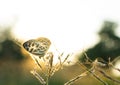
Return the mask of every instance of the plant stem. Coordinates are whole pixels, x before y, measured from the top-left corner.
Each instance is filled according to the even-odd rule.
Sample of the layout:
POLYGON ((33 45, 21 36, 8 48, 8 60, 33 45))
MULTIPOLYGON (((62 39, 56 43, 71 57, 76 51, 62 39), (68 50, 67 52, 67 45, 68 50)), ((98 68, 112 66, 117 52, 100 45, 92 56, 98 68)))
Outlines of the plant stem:
POLYGON ((46 81, 46 85, 49 85, 49 76, 48 76, 46 81))

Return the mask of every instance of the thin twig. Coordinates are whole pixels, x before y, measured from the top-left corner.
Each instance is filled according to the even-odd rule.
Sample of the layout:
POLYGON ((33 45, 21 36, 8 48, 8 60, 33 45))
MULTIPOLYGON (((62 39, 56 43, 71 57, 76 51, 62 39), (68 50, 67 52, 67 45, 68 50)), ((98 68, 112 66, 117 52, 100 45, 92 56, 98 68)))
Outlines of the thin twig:
POLYGON ((60 54, 58 57, 61 67, 62 65, 61 55, 62 57, 64 53, 60 53, 62 54, 58 53, 60 54))
POLYGON ((78 62, 78 64, 82 66, 83 67, 85 68, 81 68, 85 70, 86 70, 94 76, 94 77, 105 85, 109 85, 105 82, 100 78, 98 77, 100 76, 98 76, 93 72, 94 68, 93 66, 91 69, 86 69, 88 68, 84 65, 78 62))
POLYGON ((98 77, 94 72, 90 71, 89 71, 94 77, 105 85, 109 85, 105 82, 100 78, 99 79, 99 75, 98 77))
POLYGON ((35 62, 40 68, 42 70, 43 70, 42 67, 39 62, 34 56, 35 55, 31 55, 31 56, 35 62))
POLYGON ((93 72, 92 73, 93 69, 94 68, 92 68, 88 70, 87 67, 82 64, 78 62, 78 64, 84 66, 84 68, 82 69, 86 70, 86 71, 72 79, 65 83, 64 85, 70 85, 76 81, 86 76, 87 76, 88 73, 91 73, 94 77, 105 85, 109 85, 101 79, 93 72))
POLYGON ((41 84, 45 85, 46 83, 42 77, 39 75, 41 74, 39 74, 34 70, 30 72, 32 73, 30 74, 32 74, 38 79, 41 84))
POLYGON ((70 80, 63 85, 70 85, 76 81, 86 76, 87 76, 87 71, 83 73, 70 80))
POLYGON ((68 54, 65 58, 63 62, 62 61, 62 66, 70 56, 70 54, 68 54))
POLYGON ((32 59, 36 62, 34 63, 37 64, 43 74, 46 75, 42 67, 37 59, 38 58, 33 57, 35 56, 31 54, 32 59))
POLYGON ((98 72, 99 72, 105 77, 117 83, 120 83, 120 81, 115 79, 114 79, 108 75, 103 71, 102 70, 98 70, 98 72))

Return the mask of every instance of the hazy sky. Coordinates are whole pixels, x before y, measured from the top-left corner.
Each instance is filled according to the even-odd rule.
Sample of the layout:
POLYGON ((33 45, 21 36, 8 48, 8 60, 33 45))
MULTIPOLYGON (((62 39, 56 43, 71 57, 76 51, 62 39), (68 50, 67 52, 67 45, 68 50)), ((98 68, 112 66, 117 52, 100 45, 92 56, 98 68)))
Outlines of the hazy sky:
MULTIPOLYGON (((120 0, 0 0, 0 22, 1 26, 8 25, 13 25, 13 30, 17 37, 24 39, 36 38, 42 36, 50 38, 51 40, 60 51, 72 52, 73 51, 82 50, 91 46, 98 42, 99 38, 98 39, 97 33, 100 29, 100 27, 102 24, 104 20, 111 20, 117 22, 119 25, 120 21, 120 0)), ((117 32, 119 36, 120 34, 120 28, 119 26, 117 32)))

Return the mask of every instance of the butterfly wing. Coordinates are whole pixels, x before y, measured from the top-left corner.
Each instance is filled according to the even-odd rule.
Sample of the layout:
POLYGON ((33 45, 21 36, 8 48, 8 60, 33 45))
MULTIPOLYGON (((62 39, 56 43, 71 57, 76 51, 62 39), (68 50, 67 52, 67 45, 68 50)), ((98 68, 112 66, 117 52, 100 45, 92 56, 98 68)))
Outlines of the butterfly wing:
POLYGON ((45 55, 49 48, 51 44, 50 40, 47 38, 41 37, 37 39, 33 39, 26 41, 27 42, 23 43, 23 47, 29 52, 35 55, 39 55, 37 56, 42 57, 45 55))

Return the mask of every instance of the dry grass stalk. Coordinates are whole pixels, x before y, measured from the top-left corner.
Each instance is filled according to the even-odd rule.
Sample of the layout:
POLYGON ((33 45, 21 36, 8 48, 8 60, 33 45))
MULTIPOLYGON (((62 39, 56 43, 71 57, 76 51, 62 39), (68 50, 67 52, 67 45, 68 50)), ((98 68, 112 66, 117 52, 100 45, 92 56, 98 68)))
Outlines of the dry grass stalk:
POLYGON ((93 75, 94 77, 105 85, 109 85, 105 82, 100 78, 99 79, 99 75, 98 77, 94 72, 94 69, 92 68, 89 69, 84 65, 82 63, 78 62, 79 65, 83 67, 81 68, 86 71, 84 72, 72 79, 65 83, 64 85, 70 85, 81 79, 89 74, 89 73, 93 75))
POLYGON ((34 70, 33 70, 29 72, 31 72, 31 74, 32 74, 38 79, 41 84, 45 85, 46 83, 44 79, 39 75, 41 74, 39 74, 34 70))
MULTIPOLYGON (((42 65, 40 65, 40 63, 38 62, 39 61, 41 60, 41 58, 39 58, 40 60, 37 60, 37 58, 36 59, 34 59, 37 65, 41 68, 43 74, 45 74, 44 76, 46 77, 46 85, 48 85, 49 81, 50 78, 55 74, 55 72, 59 71, 62 68, 65 62, 68 59, 69 56, 68 55, 66 56, 65 60, 63 60, 64 62, 61 62, 61 63, 59 62, 54 65, 53 65, 53 58, 54 58, 54 56, 52 52, 48 52, 45 56, 46 57, 45 60, 43 60, 44 65, 45 64, 46 69, 44 69, 44 71, 43 71, 43 69, 42 69, 42 65), (43 72, 44 72, 44 73, 43 72)), ((37 79, 39 80, 38 78, 40 77, 37 77, 37 79)), ((35 58, 35 57, 32 57, 35 58)), ((40 80, 41 80, 41 79, 40 80)))
POLYGON ((81 67, 82 65, 82 69, 86 70, 85 71, 79 75, 70 80, 63 85, 70 85, 74 83, 84 77, 88 75, 89 73, 93 75, 93 77, 100 81, 102 83, 104 84, 102 85, 108 85, 108 83, 107 83, 95 73, 96 71, 103 75, 104 77, 110 80, 119 84, 120 82, 120 81, 115 79, 111 77, 105 72, 103 71, 104 69, 102 68, 110 68, 111 67, 120 72, 120 69, 119 68, 115 68, 113 64, 112 63, 111 61, 110 63, 110 58, 108 63, 106 62, 101 62, 97 60, 99 59, 95 59, 95 61, 93 61, 88 57, 86 53, 84 53, 84 54, 86 58, 86 62, 83 63, 87 64, 90 64, 91 66, 92 67, 88 69, 84 64, 79 62, 78 63, 81 67))
MULTIPOLYGON (((54 56, 53 52, 47 52, 51 44, 51 42, 48 38, 42 37, 35 39, 31 39, 23 43, 19 42, 16 38, 15 40, 19 46, 23 47, 31 56, 33 59, 36 65, 37 66, 41 69, 39 70, 45 75, 43 76, 47 79, 43 79, 43 78, 44 77, 39 75, 41 74, 37 73, 36 66, 33 71, 30 72, 39 80, 41 84, 46 85, 50 84, 49 83, 49 80, 55 73, 56 72, 60 70, 63 66, 64 64, 67 60, 70 55, 67 55, 65 59, 64 59, 62 63, 61 57, 62 57, 64 53, 59 54, 58 56, 54 56), (58 57, 58 61, 59 60, 54 66, 53 63, 54 57, 58 57), (41 65, 42 62, 44 65, 41 65)), ((58 51, 57 48, 56 51, 58 51)))
POLYGON ((87 71, 83 73, 70 80, 63 85, 70 85, 74 83, 76 81, 86 76, 87 76, 88 71, 87 73, 87 71))

